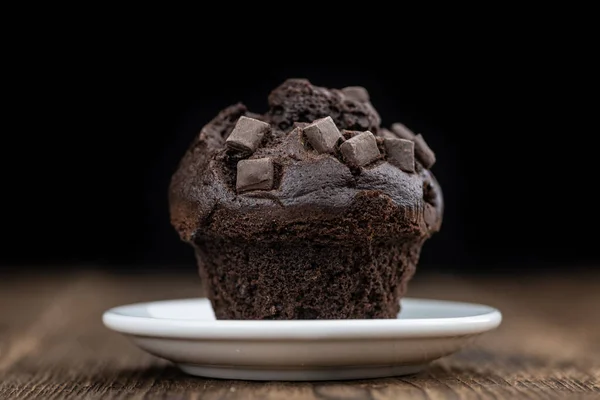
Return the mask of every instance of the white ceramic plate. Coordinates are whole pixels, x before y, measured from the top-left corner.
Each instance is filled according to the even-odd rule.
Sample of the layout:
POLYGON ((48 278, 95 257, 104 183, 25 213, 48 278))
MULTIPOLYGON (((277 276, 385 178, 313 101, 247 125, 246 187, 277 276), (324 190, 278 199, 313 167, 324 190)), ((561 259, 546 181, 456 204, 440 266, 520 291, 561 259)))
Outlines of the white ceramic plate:
POLYGON ((402 300, 402 311, 397 319, 383 320, 216 320, 209 301, 205 299, 186 299, 134 304, 114 308, 104 313, 103 322, 108 328, 127 335, 141 348, 152 354, 172 361, 188 374, 215 378, 257 380, 325 380, 358 379, 404 375, 420 371, 431 361, 459 350, 473 338, 498 326, 502 317, 498 310, 484 305, 432 300, 406 298, 402 300))

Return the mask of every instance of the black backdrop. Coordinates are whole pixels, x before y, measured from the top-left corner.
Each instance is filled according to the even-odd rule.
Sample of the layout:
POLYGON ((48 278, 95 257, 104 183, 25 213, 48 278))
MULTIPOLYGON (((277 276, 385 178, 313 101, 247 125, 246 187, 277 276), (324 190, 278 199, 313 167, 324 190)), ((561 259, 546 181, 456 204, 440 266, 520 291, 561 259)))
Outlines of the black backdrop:
POLYGON ((110 268, 193 268, 192 250, 180 242, 168 222, 167 185, 179 159, 198 130, 221 109, 240 100, 257 112, 265 111, 268 92, 289 77, 305 77, 319 86, 365 85, 386 126, 398 120, 424 135, 439 158, 433 170, 444 190, 447 212, 442 230, 424 246, 422 264, 430 268, 484 271, 520 271, 556 267, 592 267, 600 258, 596 248, 596 164, 593 147, 584 143, 594 129, 582 120, 593 109, 576 107, 570 89, 576 77, 536 60, 496 59, 489 62, 455 59, 430 64, 357 62, 334 64, 310 64, 294 61, 253 63, 232 70, 233 59, 201 60, 151 57, 140 59, 109 58, 70 63, 62 62, 29 71, 17 81, 13 124, 7 122, 3 164, 5 177, 3 230, 5 239, 0 254, 1 266, 35 265, 47 269, 65 265, 86 265, 110 268))

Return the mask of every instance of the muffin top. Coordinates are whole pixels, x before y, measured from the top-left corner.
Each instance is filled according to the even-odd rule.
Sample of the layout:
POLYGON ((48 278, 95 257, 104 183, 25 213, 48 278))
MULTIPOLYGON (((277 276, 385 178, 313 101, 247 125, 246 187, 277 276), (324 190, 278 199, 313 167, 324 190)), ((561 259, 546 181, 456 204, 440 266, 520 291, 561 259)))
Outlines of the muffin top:
POLYGON ((393 124, 389 130, 381 127, 381 119, 369 100, 369 93, 363 87, 348 87, 340 90, 317 87, 303 79, 289 79, 270 93, 268 100, 269 110, 262 115, 249 112, 242 103, 224 109, 200 131, 183 158, 171 181, 169 195, 171 222, 184 241, 193 242, 215 237, 234 239, 278 242, 282 240, 345 241, 352 239, 374 239, 395 241, 408 238, 423 239, 438 231, 442 222, 443 202, 440 187, 429 170, 435 162, 435 156, 421 135, 416 135, 400 123, 393 124))

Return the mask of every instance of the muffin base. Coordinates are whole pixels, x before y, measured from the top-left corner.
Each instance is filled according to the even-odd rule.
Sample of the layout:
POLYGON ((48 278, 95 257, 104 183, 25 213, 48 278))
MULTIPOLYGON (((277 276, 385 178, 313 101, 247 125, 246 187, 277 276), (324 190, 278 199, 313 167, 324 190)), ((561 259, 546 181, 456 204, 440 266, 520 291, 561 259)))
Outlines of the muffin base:
POLYGON ((243 243, 226 240, 210 240, 196 244, 196 254, 201 278, 218 319, 356 319, 395 318, 400 310, 399 299, 405 294, 408 282, 414 274, 423 241, 394 242, 374 241, 358 245, 341 243, 326 245, 308 242, 271 244, 259 243, 243 243))

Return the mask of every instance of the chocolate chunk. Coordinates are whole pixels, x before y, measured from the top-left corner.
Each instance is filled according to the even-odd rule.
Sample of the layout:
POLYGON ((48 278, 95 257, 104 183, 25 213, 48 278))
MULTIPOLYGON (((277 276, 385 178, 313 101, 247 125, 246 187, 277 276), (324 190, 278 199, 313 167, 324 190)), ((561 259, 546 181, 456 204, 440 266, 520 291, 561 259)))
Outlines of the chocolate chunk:
POLYGON ((350 86, 342 89, 341 88, 341 92, 348 97, 354 100, 361 102, 368 102, 370 98, 368 91, 364 87, 358 86, 350 86))
POLYGON ((398 137, 396 134, 385 128, 380 128, 379 132, 379 136, 385 139, 397 139, 398 137))
POLYGON ((237 165, 237 176, 236 187, 238 192, 242 192, 252 190, 269 190, 273 188, 274 176, 274 166, 272 160, 269 158, 258 159, 240 160, 237 165))
POLYGON ((429 147, 420 133, 414 137, 415 147, 415 153, 418 160, 422 163, 424 167, 428 169, 433 166, 436 161, 435 155, 433 151, 429 147))
POLYGON ((436 160, 435 155, 429 147, 425 141, 421 134, 416 135, 409 129, 404 125, 400 123, 395 123, 391 125, 391 129, 398 137, 415 142, 415 153, 416 157, 421 163, 425 168, 429 168, 434 165, 436 160))
POLYGON ((314 149, 321 153, 328 153, 333 152, 338 141, 343 137, 332 119, 330 116, 317 120, 303 128, 303 130, 314 149))
POLYGON ((388 163, 389 162, 406 172, 415 172, 414 146, 414 142, 409 140, 396 138, 394 139, 385 139, 384 142, 386 150, 388 163))
POLYGON ((307 152, 302 141, 302 127, 296 127, 286 136, 282 143, 282 147, 286 152, 289 157, 295 160, 301 160, 304 154, 307 152))
POLYGON ((391 130, 400 138, 414 141, 415 136, 414 132, 413 132, 404 125, 400 123, 395 123, 391 125, 391 130))
POLYGON ((231 149, 252 153, 258 148, 264 136, 270 129, 270 125, 262 121, 252 118, 241 116, 237 122, 232 132, 226 140, 226 145, 231 149))
POLYGON ((340 146, 340 150, 347 161, 352 164, 358 166, 363 166, 376 160, 380 155, 376 140, 373 134, 369 130, 362 133, 347 140, 340 146))

